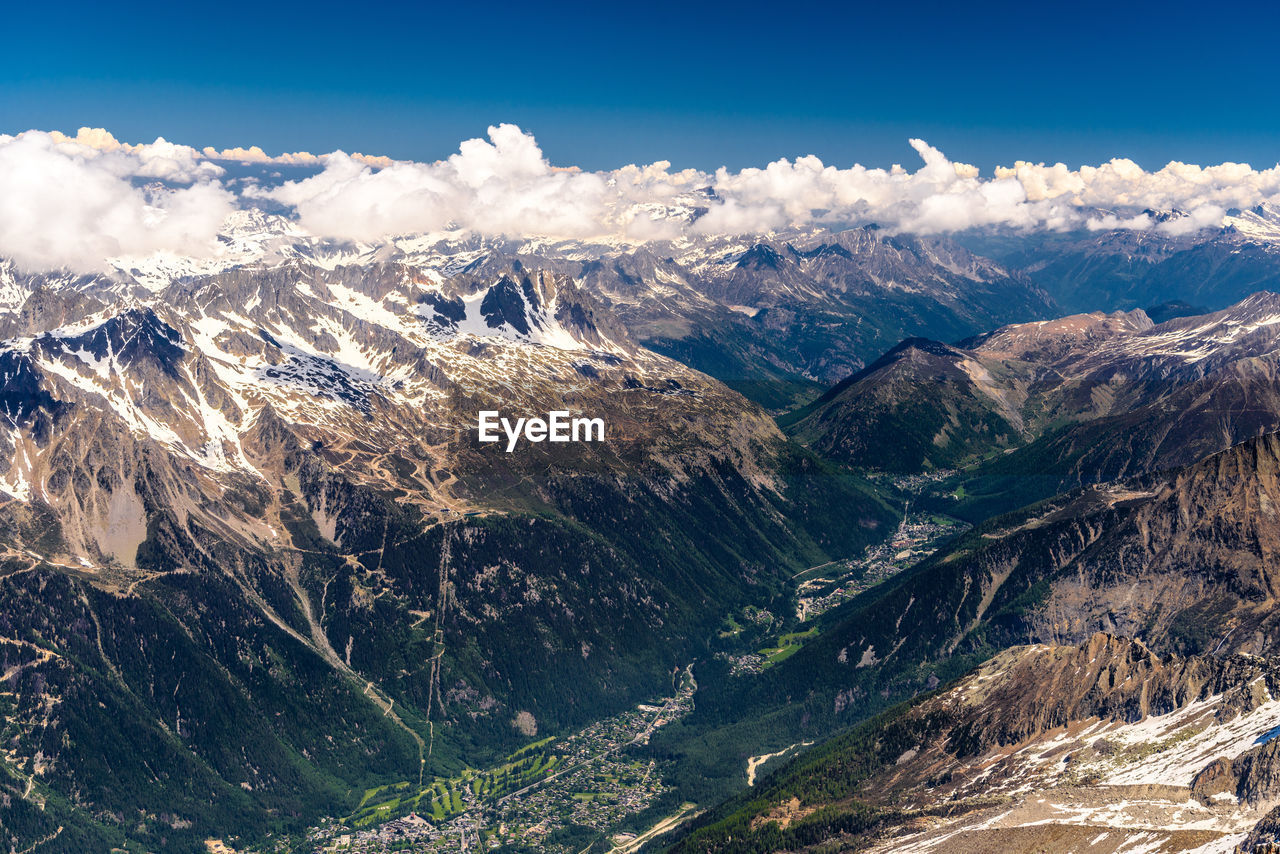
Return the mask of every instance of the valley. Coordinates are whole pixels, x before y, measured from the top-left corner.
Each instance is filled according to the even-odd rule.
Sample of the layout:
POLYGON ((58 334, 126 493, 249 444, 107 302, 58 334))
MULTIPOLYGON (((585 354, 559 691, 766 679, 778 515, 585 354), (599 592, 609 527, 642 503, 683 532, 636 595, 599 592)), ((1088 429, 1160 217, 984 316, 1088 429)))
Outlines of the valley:
MULTIPOLYGON (((796 619, 802 622, 818 617, 860 593, 889 579, 932 554, 945 541, 964 532, 969 526, 960 520, 929 513, 913 513, 908 509, 890 540, 871 547, 859 558, 810 569, 796 576, 797 590, 796 619)), ((910 488, 910 483, 894 482, 895 490, 910 488)))
POLYGON ((644 762, 629 753, 632 748, 646 743, 654 730, 681 718, 691 710, 696 689, 691 666, 680 672, 676 694, 601 721, 564 737, 541 739, 514 752, 503 765, 483 771, 468 771, 456 779, 433 781, 423 789, 406 782, 367 791, 353 816, 341 821, 329 821, 306 834, 306 849, 319 852, 450 851, 524 845, 551 852, 579 851, 583 837, 590 843, 604 839, 607 831, 629 816, 644 812, 668 790, 654 761, 644 762))
MULTIPOLYGON (((1203 313, 1135 305, 1152 293, 1112 291, 1102 311, 1064 316, 1047 266, 991 260, 951 238, 894 234, 869 226, 631 242, 422 235, 366 244, 310 236, 276 213, 239 211, 227 220, 227 251, 213 259, 121 262, 105 273, 71 278, 2 266, 11 305, 0 314, 0 491, 0 845, 19 851, 241 852, 610 851, 984 850, 996 833, 1025 845, 1219 850, 1260 837, 1280 796, 1267 787, 1280 552, 1272 521, 1280 499, 1280 297, 1169 285, 1169 296, 1207 303, 1203 313), (478 412, 522 418, 541 412, 608 426, 603 442, 484 441, 478 412)), ((1269 265, 1268 209, 1160 249, 1178 265, 1239 250, 1241 265, 1269 265)), ((695 192, 671 209, 694 223, 704 202, 695 192)), ((1127 252, 1112 233, 1087 253, 1127 252)), ((1082 252, 1081 244, 1046 242, 1037 252, 1082 252)))
MULTIPOLYGON (((856 710, 846 732, 795 758, 697 823, 673 849, 682 852, 799 850, 949 851, 1138 850, 1193 851, 1265 850, 1280 794, 1268 788, 1273 722, 1275 559, 1273 526, 1276 435, 1266 428, 1238 443, 1219 432, 1225 449, 1182 466, 1150 464, 1122 434, 1138 420, 1116 419, 1123 424, 1092 430, 1089 453, 1109 456, 1118 469, 1033 486, 1051 496, 1011 512, 975 516, 972 496, 999 473, 1018 472, 1020 450, 981 455, 958 470, 906 475, 919 504, 968 516, 977 526, 836 610, 819 633, 750 691, 730 692, 722 708, 754 706, 744 717, 795 721, 795 693, 805 690, 804 715, 815 721, 825 699, 828 719, 856 710)), ((1260 294, 1233 310, 1150 329, 1157 342, 1183 329, 1222 329, 1196 350, 1177 354, 1182 363, 1213 363, 1180 380, 1168 360, 1142 393, 1175 396, 1186 382, 1216 394, 1215 369, 1240 377, 1229 352, 1251 307, 1271 298, 1260 294)), ((998 331, 986 340, 1023 341, 1033 332, 1033 347, 1073 358, 1051 323, 998 331)), ((1270 339, 1248 348, 1250 367, 1272 357, 1270 339)), ((1101 318, 1061 323, 1072 337, 1101 318)), ((1022 423, 1042 405, 1026 395, 1022 423)), ((1244 416, 1274 417, 1268 404, 1244 416)), ((1095 342, 1091 350, 1104 364, 1110 357, 1095 342)), ((1086 424, 1094 417, 1087 408, 1073 416, 1086 424)), ((1227 426, 1233 410, 1217 411, 1227 426)), ((1074 380, 1089 385, 1087 369, 1074 380)), ((945 412, 945 396, 931 402, 945 412)))

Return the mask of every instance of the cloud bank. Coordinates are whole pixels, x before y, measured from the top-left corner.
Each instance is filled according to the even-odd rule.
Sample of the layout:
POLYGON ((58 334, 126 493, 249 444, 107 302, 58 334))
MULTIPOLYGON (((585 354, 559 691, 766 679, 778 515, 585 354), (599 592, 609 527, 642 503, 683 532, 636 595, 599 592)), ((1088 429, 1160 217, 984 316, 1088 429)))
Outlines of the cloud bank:
POLYGON ((551 169, 533 138, 512 125, 490 128, 490 141, 474 139, 462 143, 458 154, 434 164, 398 163, 376 170, 340 152, 327 156, 321 174, 250 194, 293 206, 303 227, 317 234, 372 241, 387 235, 444 231, 457 228, 489 235, 534 233, 570 237, 594 236, 605 233, 607 179, 600 174, 551 169))
POLYGON ((269 156, 259 147, 199 150, 161 140, 141 145, 122 143, 105 130, 82 128, 76 136, 36 132, 0 137, 0 254, 30 269, 105 270, 106 258, 162 251, 196 255, 216 252, 216 237, 224 218, 237 207, 284 206, 304 229, 317 236, 374 242, 404 234, 466 232, 482 235, 651 240, 702 234, 762 234, 785 229, 875 223, 892 230, 932 235, 988 226, 1021 229, 1155 229, 1175 236, 1221 225, 1226 210, 1280 202, 1280 166, 1259 170, 1237 162, 1205 167, 1176 162, 1150 173, 1126 158, 1078 168, 1020 161, 984 177, 976 167, 952 161, 922 140, 909 141, 922 163, 916 170, 832 166, 811 155, 738 171, 673 170, 667 161, 597 173, 552 166, 531 134, 507 124, 489 128, 487 138, 466 140, 447 160, 424 164, 341 152, 318 156, 305 152, 269 156), (298 180, 241 184, 224 181, 226 161, 311 167, 316 173, 298 180), (1145 210, 1182 212, 1178 217, 1151 216, 1145 210))
POLYGON ((909 142, 925 164, 917 170, 829 166, 813 155, 734 172, 671 171, 669 162, 598 173, 554 169, 543 156, 533 137, 510 124, 489 128, 489 140, 468 140, 450 159, 433 164, 399 163, 378 171, 340 154, 328 156, 321 174, 258 193, 295 208, 302 226, 318 234, 367 240, 391 234, 460 229, 484 234, 539 235, 572 238, 617 236, 641 240, 676 237, 685 232, 709 234, 767 233, 787 228, 874 222, 894 230, 933 234, 993 225, 1022 229, 1113 228, 1156 228, 1175 235, 1221 224, 1226 210, 1280 200, 1280 166, 1259 172, 1246 164, 1228 163, 1207 168, 1175 162, 1153 173, 1124 158, 1077 170, 1021 161, 986 178, 973 166, 948 160, 939 150, 916 138, 909 142), (1147 210, 1179 210, 1189 215, 1160 221, 1140 213, 1122 217, 1110 212, 1147 210), (707 209, 697 218, 680 215, 693 204, 707 209), (702 187, 714 189, 714 201, 696 194, 702 187))
POLYGON ((235 209, 236 198, 216 180, 223 169, 198 157, 192 149, 159 140, 147 146, 122 146, 104 132, 89 145, 61 135, 30 132, 17 137, 0 136, 0 254, 26 270, 104 271, 108 258, 166 251, 203 257, 216 251, 216 237, 226 217, 235 209), (139 184, 147 179, 171 182, 177 186, 139 184))

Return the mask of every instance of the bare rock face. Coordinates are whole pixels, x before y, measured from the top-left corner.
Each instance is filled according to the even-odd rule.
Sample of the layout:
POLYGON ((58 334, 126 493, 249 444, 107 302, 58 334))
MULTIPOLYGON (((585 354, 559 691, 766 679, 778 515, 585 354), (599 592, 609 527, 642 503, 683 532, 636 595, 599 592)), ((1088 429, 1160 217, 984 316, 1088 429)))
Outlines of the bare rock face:
POLYGON ((1258 822, 1248 834, 1245 840, 1238 846, 1237 850, 1251 854, 1274 854, 1280 850, 1280 805, 1270 811, 1265 817, 1258 822))
POLYGON ((1192 781, 1192 793, 1211 800, 1215 795, 1226 793, 1233 795, 1240 803, 1255 807, 1264 804, 1272 804, 1280 799, 1280 746, 1272 739, 1232 759, 1218 758, 1205 767, 1192 781))
POLYGON ((1262 654, 1274 649, 1275 598, 1280 587, 1280 528, 1274 521, 1280 502, 1280 436, 1269 434, 1245 442, 1176 473, 1168 480, 1131 493, 1131 498, 1098 535, 1098 540, 1075 560, 1076 572, 1062 574, 1046 599, 1034 631, 1049 631, 1047 620, 1053 619, 1056 637, 1074 638, 1100 628, 1142 637, 1155 646, 1199 652, 1234 649, 1262 654))
POLYGON ((1231 760, 1219 757, 1211 762, 1195 776, 1191 785, 1192 793, 1203 800, 1211 801, 1216 795, 1236 793, 1239 781, 1231 760))
POLYGON ((952 731, 948 747, 959 755, 971 755, 1000 744, 1012 744, 1069 723, 1090 718, 1131 722, 1173 711, 1212 693, 1221 684, 1234 684, 1239 678, 1234 669, 1200 658, 1159 657, 1137 641, 1097 633, 1081 647, 1038 647, 1000 656, 989 667, 998 670, 1005 661, 1013 658, 1013 665, 1002 671, 996 685, 966 699, 975 711, 952 731))
MULTIPOLYGON (((1158 655, 1137 641, 1098 632, 1081 646, 1038 645, 1012 648, 996 656, 947 691, 918 703, 908 714, 917 721, 929 720, 939 735, 932 743, 947 755, 965 761, 1011 746, 1031 742, 1052 732, 1073 731, 1083 722, 1095 721, 1123 726, 1135 724, 1154 717, 1174 716, 1205 704, 1195 717, 1206 727, 1229 723, 1244 713, 1230 699, 1240 687, 1259 686, 1265 692, 1280 691, 1280 666, 1271 661, 1249 656, 1224 657, 1158 655)), ((1195 778, 1194 786, 1208 797, 1219 791, 1236 791, 1236 781, 1246 777, 1257 782, 1250 804, 1270 798, 1272 751, 1268 743, 1233 760, 1211 762, 1195 778)), ((1074 749, 1088 753, 1115 754, 1104 735, 1091 741, 1081 740, 1074 749)))

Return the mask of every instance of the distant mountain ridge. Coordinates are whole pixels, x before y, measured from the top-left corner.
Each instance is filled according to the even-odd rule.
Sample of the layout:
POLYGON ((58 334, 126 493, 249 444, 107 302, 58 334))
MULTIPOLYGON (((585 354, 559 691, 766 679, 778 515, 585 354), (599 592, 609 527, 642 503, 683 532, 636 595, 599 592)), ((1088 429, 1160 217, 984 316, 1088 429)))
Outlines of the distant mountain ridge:
MULTIPOLYGON (((1228 212, 1220 226, 1179 232, 1150 228, 1123 228, 1010 236, 974 231, 960 237, 967 247, 1033 279, 1066 312, 1131 310, 1177 300, 1215 310, 1227 306, 1258 290, 1280 290, 1280 208, 1268 202, 1248 210, 1228 212)), ((1153 223, 1187 220, 1184 211, 1144 211, 1153 223)))
POLYGON ((1261 292, 1219 312, 1153 324, 1143 311, 1083 315, 1009 326, 951 345, 909 339, 867 369, 835 386, 813 404, 781 420, 787 432, 819 452, 859 468, 905 472, 975 466, 964 476, 976 502, 988 490, 991 502, 973 507, 976 514, 1005 510, 1074 485, 1109 480, 1186 464, 1252 436, 1280 429, 1280 401, 1274 390, 1280 351, 1280 296, 1261 292))
POLYGON ((181 282, 258 267, 272 268, 295 263, 332 271, 398 264, 437 284, 494 278, 511 269, 524 268, 568 276, 614 313, 637 340, 722 380, 777 409, 850 372, 904 336, 922 334, 945 339, 959 338, 1009 321, 1051 316, 1055 307, 1033 283, 944 239, 892 236, 872 227, 843 231, 807 229, 760 236, 695 236, 653 241, 484 238, 461 235, 409 235, 372 243, 320 239, 309 235, 287 218, 254 209, 235 212, 226 223, 222 253, 207 259, 169 255, 114 259, 111 272, 97 276, 26 273, 0 262, 0 308, 22 311, 30 296, 48 291, 90 295, 108 304, 121 296, 141 299, 181 282))

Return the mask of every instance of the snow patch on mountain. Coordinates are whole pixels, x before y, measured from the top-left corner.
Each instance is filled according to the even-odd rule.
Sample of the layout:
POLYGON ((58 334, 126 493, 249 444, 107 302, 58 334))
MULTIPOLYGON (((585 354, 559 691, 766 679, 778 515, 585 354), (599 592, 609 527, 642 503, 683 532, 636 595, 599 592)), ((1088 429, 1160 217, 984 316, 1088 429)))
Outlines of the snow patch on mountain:
POLYGON ((1272 203, 1263 203, 1253 208, 1224 218, 1224 226, 1234 231, 1243 237, 1262 243, 1280 243, 1280 204, 1272 203))

